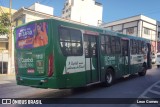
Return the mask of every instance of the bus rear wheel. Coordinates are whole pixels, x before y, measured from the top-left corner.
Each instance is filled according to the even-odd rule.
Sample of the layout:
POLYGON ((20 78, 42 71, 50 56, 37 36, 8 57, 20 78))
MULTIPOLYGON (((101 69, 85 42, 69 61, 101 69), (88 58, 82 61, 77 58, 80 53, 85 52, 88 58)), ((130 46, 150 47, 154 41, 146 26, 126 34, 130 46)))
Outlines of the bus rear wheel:
POLYGON ((138 71, 139 76, 145 76, 146 74, 146 67, 142 67, 142 69, 139 73, 138 71))
POLYGON ((107 69, 105 76, 105 82, 102 84, 107 87, 108 87, 112 85, 114 78, 113 71, 110 67, 109 69, 107 69))

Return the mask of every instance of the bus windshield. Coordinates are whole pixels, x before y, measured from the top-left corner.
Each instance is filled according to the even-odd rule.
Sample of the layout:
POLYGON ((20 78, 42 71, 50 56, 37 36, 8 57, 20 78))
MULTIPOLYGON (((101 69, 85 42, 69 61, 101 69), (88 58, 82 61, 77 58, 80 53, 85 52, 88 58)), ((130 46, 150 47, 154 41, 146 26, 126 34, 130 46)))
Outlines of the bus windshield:
POLYGON ((16 48, 21 49, 30 49, 44 46, 48 44, 48 36, 47 34, 48 30, 48 26, 46 22, 38 22, 30 24, 17 28, 16 31, 16 48))

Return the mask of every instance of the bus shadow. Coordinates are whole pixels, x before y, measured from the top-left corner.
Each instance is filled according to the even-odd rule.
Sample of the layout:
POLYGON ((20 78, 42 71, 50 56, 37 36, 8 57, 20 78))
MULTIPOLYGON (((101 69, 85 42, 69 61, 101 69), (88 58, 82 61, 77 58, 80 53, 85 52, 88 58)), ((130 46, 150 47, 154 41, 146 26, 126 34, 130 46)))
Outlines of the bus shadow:
POLYGON ((133 74, 126 77, 123 77, 119 78, 114 81, 113 85, 116 84, 123 82, 125 82, 138 78, 140 76, 137 74, 133 74))
MULTIPOLYGON (((109 88, 110 87, 106 87, 101 83, 97 84, 96 84, 86 87, 80 87, 75 89, 71 89, 73 94, 75 95, 78 94, 90 92, 94 91, 98 91, 105 88, 109 88)), ((135 75, 131 75, 129 76, 124 78, 124 77, 119 78, 114 81, 112 85, 115 86, 121 83, 128 82, 131 80, 135 79, 139 77, 137 74, 133 74, 135 75)))
MULTIPOLYGON (((48 90, 51 90, 43 93, 44 94, 36 95, 36 97, 41 98, 67 98, 76 96, 82 94, 92 93, 92 92, 104 90, 104 88, 109 88, 111 87, 106 87, 102 86, 102 85, 100 82, 99 84, 95 84, 90 86, 85 87, 81 87, 72 89, 56 89, 58 90, 52 89, 54 90, 50 89, 48 90)), ((138 75, 130 75, 129 77, 116 79, 114 83, 113 82, 113 87, 117 87, 115 86, 119 84, 122 83, 135 79, 139 77, 138 75)), ((35 98, 35 95, 31 95, 33 96, 27 96, 30 98, 35 98)))
MULTIPOLYGON (((90 86, 77 88, 73 89, 70 89, 70 90, 72 94, 70 95, 75 95, 87 93, 91 92, 104 90, 104 88, 111 88, 109 87, 104 87, 100 82, 99 84, 95 84, 90 86)), ((128 83, 137 79, 143 79, 147 80, 147 79, 152 77, 153 76, 149 74, 149 71, 151 70, 148 70, 146 75, 144 76, 139 76, 138 73, 130 75, 129 76, 123 77, 116 79, 115 80, 112 85, 111 87, 116 87, 116 85, 121 84, 123 84, 127 82, 128 83)), ((157 69, 156 67, 155 69, 157 69)), ((67 97, 69 97, 68 95, 67 97)))

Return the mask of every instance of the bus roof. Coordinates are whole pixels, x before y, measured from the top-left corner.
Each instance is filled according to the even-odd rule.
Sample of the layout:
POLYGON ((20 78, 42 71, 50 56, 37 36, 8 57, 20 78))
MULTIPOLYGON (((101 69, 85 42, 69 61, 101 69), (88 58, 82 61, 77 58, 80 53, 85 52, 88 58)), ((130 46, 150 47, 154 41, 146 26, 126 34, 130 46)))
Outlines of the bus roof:
POLYGON ((26 23, 16 27, 15 29, 29 24, 32 23, 41 21, 54 20, 65 22, 69 23, 83 26, 95 29, 100 30, 102 30, 103 34, 111 35, 114 36, 125 37, 131 39, 135 39, 144 41, 149 42, 151 41, 148 39, 143 38, 129 35, 118 33, 120 32, 116 32, 114 31, 108 30, 105 28, 93 26, 86 24, 78 22, 71 20, 66 19, 58 17, 52 17, 54 18, 47 19, 37 20, 30 22, 26 23))
POLYGON ((126 38, 133 39, 140 40, 148 42, 150 42, 150 40, 148 39, 143 38, 135 36, 128 35, 124 34, 118 33, 119 36, 128 37, 126 38))

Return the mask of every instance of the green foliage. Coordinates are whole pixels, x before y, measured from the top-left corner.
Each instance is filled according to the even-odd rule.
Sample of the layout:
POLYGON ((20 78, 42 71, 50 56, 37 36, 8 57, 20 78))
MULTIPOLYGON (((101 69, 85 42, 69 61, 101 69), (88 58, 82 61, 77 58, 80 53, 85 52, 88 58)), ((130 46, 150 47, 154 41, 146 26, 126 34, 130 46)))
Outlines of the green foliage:
POLYGON ((9 27, 11 24, 9 18, 9 14, 4 13, 4 15, 3 13, 0 17, 0 35, 4 35, 9 33, 9 27))

